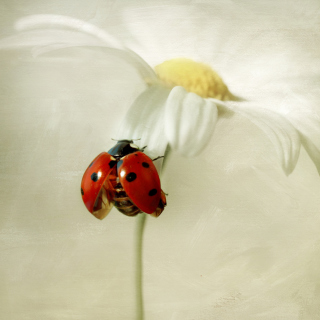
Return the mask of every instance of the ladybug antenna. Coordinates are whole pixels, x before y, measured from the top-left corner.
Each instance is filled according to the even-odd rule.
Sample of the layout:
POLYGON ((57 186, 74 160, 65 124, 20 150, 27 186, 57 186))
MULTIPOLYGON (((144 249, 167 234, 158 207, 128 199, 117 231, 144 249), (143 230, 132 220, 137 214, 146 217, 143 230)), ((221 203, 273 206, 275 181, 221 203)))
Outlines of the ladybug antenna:
MULTIPOLYGON (((115 141, 119 141, 126 140, 128 139, 119 139, 121 140, 111 138, 111 140, 115 141)), ((137 139, 129 139, 127 140, 136 141, 141 140, 141 138, 137 139)))
POLYGON ((159 156, 156 158, 152 159, 152 161, 154 161, 161 158, 164 158, 164 156, 159 156))

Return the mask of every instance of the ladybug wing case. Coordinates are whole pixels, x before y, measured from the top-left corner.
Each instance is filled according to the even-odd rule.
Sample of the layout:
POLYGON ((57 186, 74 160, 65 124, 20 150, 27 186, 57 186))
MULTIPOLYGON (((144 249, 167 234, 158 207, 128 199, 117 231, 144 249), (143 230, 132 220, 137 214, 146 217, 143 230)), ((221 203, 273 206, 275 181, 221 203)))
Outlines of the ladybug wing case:
POLYGON ((116 179, 116 162, 114 158, 109 154, 107 152, 103 152, 96 157, 89 166, 85 172, 82 179, 81 186, 81 192, 83 201, 87 208, 89 212, 93 214, 96 218, 101 219, 105 218, 108 213, 109 213, 113 206, 112 200, 113 198, 110 185, 111 184, 110 180, 116 179))
POLYGON ((152 161, 148 156, 141 152, 134 152, 124 157, 118 164, 118 175, 121 183, 125 191, 135 205, 142 211, 151 214, 155 212, 159 204, 161 195, 161 187, 158 173, 152 161))

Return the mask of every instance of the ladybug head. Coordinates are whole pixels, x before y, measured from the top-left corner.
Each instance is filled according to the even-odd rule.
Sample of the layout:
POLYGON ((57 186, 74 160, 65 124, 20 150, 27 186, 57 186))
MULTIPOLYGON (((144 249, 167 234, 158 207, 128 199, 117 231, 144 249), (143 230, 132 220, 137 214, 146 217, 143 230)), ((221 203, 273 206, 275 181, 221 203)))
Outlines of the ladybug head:
POLYGON ((139 147, 133 143, 133 140, 119 140, 115 146, 111 148, 108 152, 109 154, 116 158, 120 158, 127 155, 131 153, 133 153, 139 150, 139 147))

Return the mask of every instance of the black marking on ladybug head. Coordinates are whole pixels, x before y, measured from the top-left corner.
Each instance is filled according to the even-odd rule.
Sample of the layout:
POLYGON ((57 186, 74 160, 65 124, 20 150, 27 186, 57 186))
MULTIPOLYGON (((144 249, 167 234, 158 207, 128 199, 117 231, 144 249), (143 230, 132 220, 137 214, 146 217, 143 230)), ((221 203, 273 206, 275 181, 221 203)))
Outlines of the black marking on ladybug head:
POLYGON ((131 171, 128 175, 127 173, 126 179, 129 183, 130 182, 134 181, 137 177, 136 173, 132 172, 131 171))
POLYGON ((152 189, 150 190, 148 195, 151 196, 153 196, 157 194, 157 190, 156 189, 152 189))
POLYGON ((143 162, 142 165, 143 167, 148 168, 149 168, 149 164, 147 162, 143 162))
POLYGON ((113 160, 112 159, 109 163, 109 167, 112 168, 117 164, 117 161, 113 160))
POLYGON ((82 188, 81 187, 81 191, 82 197, 84 194, 84 192, 82 188))
POLYGON ((116 145, 109 150, 108 153, 112 156, 116 158, 120 158, 129 154, 136 152, 139 149, 133 145, 133 141, 131 140, 119 140, 116 145))
POLYGON ((99 178, 97 173, 95 171, 93 174, 92 172, 91 179, 92 181, 96 182, 99 178))

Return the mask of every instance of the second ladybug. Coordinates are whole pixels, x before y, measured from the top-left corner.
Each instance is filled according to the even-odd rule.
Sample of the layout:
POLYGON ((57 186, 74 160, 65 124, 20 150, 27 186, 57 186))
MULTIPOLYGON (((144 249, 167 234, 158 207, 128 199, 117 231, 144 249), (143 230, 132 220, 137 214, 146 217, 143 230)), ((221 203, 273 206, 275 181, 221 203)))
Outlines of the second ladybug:
POLYGON ((93 215, 99 219, 103 219, 110 211, 114 205, 120 212, 128 216, 134 216, 142 212, 158 217, 163 211, 166 204, 166 198, 165 194, 162 190, 158 173, 151 159, 130 140, 119 140, 116 145, 107 152, 103 152, 96 157, 87 168, 83 176, 81 184, 81 192, 83 201, 87 208, 93 215))

